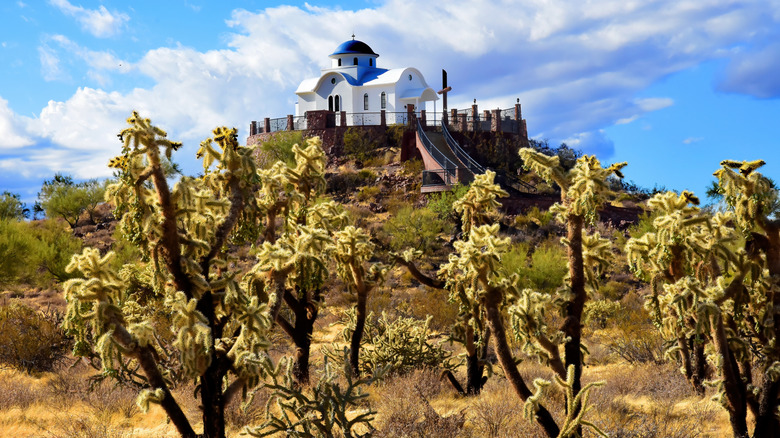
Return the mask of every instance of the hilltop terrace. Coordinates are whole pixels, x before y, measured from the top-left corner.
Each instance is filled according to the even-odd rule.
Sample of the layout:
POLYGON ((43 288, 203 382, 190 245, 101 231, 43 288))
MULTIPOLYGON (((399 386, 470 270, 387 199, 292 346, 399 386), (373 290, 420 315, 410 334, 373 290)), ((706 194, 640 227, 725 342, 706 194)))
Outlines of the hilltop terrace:
POLYGON ((519 135, 527 139, 526 121, 522 118, 521 105, 517 102, 513 108, 503 109, 485 110, 480 114, 477 103, 467 110, 451 109, 445 112, 427 112, 423 110, 415 111, 414 105, 407 105, 407 112, 387 112, 389 111, 349 113, 345 111, 313 110, 305 112, 303 116, 288 115, 281 118, 264 118, 262 122, 252 121, 249 128, 248 145, 259 143, 269 138, 275 133, 283 131, 306 131, 306 135, 321 135, 324 141, 336 139, 335 133, 342 133, 348 127, 384 128, 395 125, 405 125, 411 130, 416 129, 418 120, 424 130, 439 128, 443 122, 451 131, 468 132, 492 132, 519 135))

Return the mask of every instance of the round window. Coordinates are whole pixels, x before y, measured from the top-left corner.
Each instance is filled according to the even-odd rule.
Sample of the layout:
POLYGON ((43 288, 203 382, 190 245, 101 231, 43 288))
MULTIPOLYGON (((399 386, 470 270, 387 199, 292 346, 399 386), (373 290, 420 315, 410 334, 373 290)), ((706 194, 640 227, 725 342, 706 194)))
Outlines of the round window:
POLYGON ((331 81, 332 84, 335 84, 336 82, 336 78, 332 78, 331 81))

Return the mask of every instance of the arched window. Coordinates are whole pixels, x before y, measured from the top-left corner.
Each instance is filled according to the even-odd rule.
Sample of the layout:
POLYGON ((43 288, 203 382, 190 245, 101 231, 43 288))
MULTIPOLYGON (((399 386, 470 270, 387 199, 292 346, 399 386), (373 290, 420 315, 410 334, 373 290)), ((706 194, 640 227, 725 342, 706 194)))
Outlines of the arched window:
POLYGON ((373 58, 369 58, 369 66, 373 66, 373 58))
POLYGON ((384 92, 382 92, 380 98, 380 108, 384 110, 385 108, 386 110, 386 93, 384 92))
POLYGON ((355 57, 353 59, 353 65, 358 65, 358 59, 359 58, 355 57))
POLYGON ((364 111, 368 111, 369 109, 369 98, 367 93, 365 93, 363 97, 364 111))
POLYGON ((328 99, 328 109, 329 111, 333 111, 334 107, 334 101, 333 96, 329 96, 328 99))
POLYGON ((339 95, 336 95, 334 101, 334 110, 335 112, 339 112, 340 110, 340 99, 339 95))
POLYGON ((341 66, 342 64, 342 60, 340 57, 338 60, 338 66, 341 66))

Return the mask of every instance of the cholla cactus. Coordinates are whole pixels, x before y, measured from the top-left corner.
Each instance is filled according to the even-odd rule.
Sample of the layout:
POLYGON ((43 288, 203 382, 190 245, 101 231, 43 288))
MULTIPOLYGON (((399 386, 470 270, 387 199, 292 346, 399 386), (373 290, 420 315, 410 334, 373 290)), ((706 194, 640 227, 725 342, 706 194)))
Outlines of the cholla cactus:
POLYGON ((705 356, 703 326, 691 314, 699 304, 698 293, 678 293, 682 290, 687 290, 682 279, 695 278, 704 282, 712 281, 720 273, 711 271, 717 265, 716 258, 734 259, 730 249, 737 237, 733 230, 726 225, 733 217, 729 214, 719 213, 715 218, 697 208, 699 201, 691 192, 685 191, 678 195, 673 192, 659 193, 649 200, 648 205, 656 215, 653 224, 655 231, 629 240, 625 246, 630 268, 640 277, 650 281, 653 285, 653 293, 648 301, 648 308, 671 346, 666 355, 677 358, 682 365, 682 370, 697 392, 704 393, 703 381, 709 371, 705 356))
MULTIPOLYGON (((551 336, 537 336, 538 342, 543 349, 558 377, 569 379, 562 371, 573 367, 572 391, 576 397, 581 388, 582 358, 581 343, 583 311, 588 298, 586 286, 596 287, 596 278, 609 259, 610 243, 597 234, 591 235, 584 234, 585 225, 594 223, 598 215, 598 211, 606 201, 611 193, 607 179, 612 175, 622 178, 621 170, 627 163, 616 163, 604 168, 595 156, 585 156, 578 158, 573 168, 567 171, 560 163, 559 157, 546 156, 530 148, 523 148, 519 152, 525 166, 549 182, 558 185, 561 191, 561 201, 549 209, 555 213, 558 220, 567 225, 567 236, 561 241, 567 247, 569 272, 564 289, 557 298, 556 303, 565 319, 559 335, 563 338, 564 358, 562 366, 554 358, 558 348, 551 336)), ((528 319, 531 314, 527 310, 520 315, 528 319)), ((579 406, 574 404, 575 411, 580 410, 579 406)))
POLYGON ((382 264, 376 263, 371 265, 367 273, 364 264, 373 256, 374 246, 369 240, 369 235, 360 229, 353 226, 348 226, 343 230, 335 233, 334 240, 333 254, 337 264, 337 270, 339 275, 353 292, 357 295, 357 302, 355 306, 356 319, 350 341, 350 365, 354 374, 358 376, 360 371, 359 362, 359 352, 367 316, 366 309, 368 294, 385 276, 387 269, 382 264))
POLYGON ((305 150, 298 148, 298 166, 279 176, 257 171, 250 149, 238 145, 236 129, 215 128, 213 137, 202 142, 197 155, 203 159, 205 176, 199 178, 183 177, 171 189, 165 176, 164 161, 182 144, 168 140, 165 132, 134 112, 120 136, 123 141, 122 155, 110 162, 118 169, 118 181, 109 188, 106 198, 116 205, 122 231, 142 250, 143 262, 115 270, 111 253, 102 257, 91 248, 74 257, 68 269, 84 275, 65 284, 68 307, 67 327, 77 334, 77 354, 101 358, 105 376, 141 379, 138 383, 145 387, 137 400, 145 410, 151 403, 160 404, 183 437, 198 436, 169 389, 179 378, 197 381, 202 407, 203 436, 225 437, 224 407, 239 391, 245 394, 260 383, 266 371, 264 367, 266 335, 284 291, 297 285, 309 286, 319 278, 307 274, 323 270, 321 258, 331 243, 331 233, 343 224, 344 215, 327 202, 315 205, 316 191, 322 188, 322 153, 314 139, 305 150), (259 266, 242 278, 225 250, 229 241, 265 235, 262 221, 276 238, 260 247, 259 266), (283 233, 275 233, 276 215, 285 217, 283 233))
POLYGON ((342 353, 344 357, 344 385, 338 381, 338 377, 326 359, 325 369, 323 374, 316 385, 310 388, 302 388, 296 384, 293 374, 293 367, 289 359, 284 358, 274 367, 269 360, 262 363, 271 380, 265 387, 273 391, 267 403, 265 421, 258 427, 247 427, 244 433, 257 437, 276 435, 282 432, 285 436, 307 438, 312 437, 342 437, 347 438, 369 436, 374 429, 371 423, 376 413, 370 409, 360 408, 359 403, 369 395, 362 391, 364 387, 383 377, 380 372, 367 379, 354 379, 346 357, 348 353, 345 349, 342 353))
POLYGON ((774 211, 777 194, 771 183, 756 170, 763 165, 763 161, 744 162, 724 161, 715 173, 730 209, 728 213, 707 214, 695 207, 695 198, 688 192, 678 195, 671 193, 658 195, 649 203, 659 214, 654 221, 655 231, 628 242, 627 251, 632 268, 639 275, 654 282, 654 292, 648 304, 667 337, 678 341, 671 353, 681 358, 686 375, 692 357, 704 363, 704 352, 709 351, 708 361, 719 374, 715 384, 718 390, 717 398, 728 411, 734 436, 749 437, 747 417, 749 410, 755 419, 754 438, 774 436, 780 427, 777 415, 780 376, 776 371, 780 358, 777 342, 780 337, 780 283, 780 225, 768 217, 774 211), (737 247, 744 236, 746 241, 744 249, 737 247), (702 353, 691 354, 697 348, 702 353))

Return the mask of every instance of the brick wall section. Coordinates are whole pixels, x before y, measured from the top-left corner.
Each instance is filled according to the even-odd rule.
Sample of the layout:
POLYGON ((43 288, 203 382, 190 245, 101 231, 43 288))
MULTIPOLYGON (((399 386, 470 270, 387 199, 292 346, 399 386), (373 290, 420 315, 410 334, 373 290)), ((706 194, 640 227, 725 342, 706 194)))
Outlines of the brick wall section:
POLYGON ((502 131, 501 126, 501 110, 499 109, 494 109, 496 110, 492 110, 491 127, 491 131, 494 132, 500 132, 502 131))

